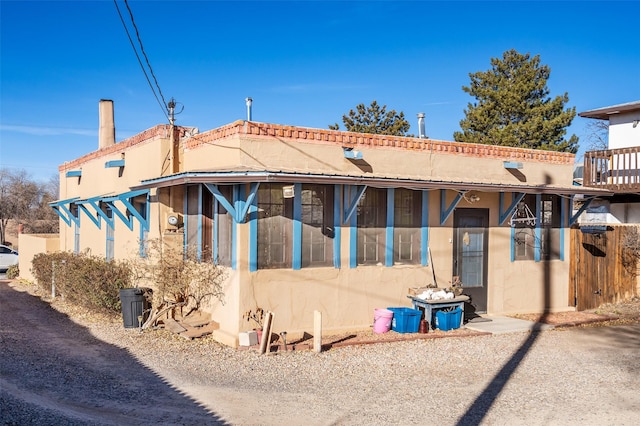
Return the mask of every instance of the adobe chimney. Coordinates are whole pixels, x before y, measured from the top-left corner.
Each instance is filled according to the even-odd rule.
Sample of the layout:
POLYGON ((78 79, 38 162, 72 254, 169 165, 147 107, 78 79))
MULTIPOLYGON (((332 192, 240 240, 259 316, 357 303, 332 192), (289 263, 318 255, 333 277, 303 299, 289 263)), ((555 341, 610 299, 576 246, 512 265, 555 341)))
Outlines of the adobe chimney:
POLYGON ((111 100, 102 99, 99 103, 99 149, 114 145, 115 143, 115 136, 114 113, 113 101, 111 100))

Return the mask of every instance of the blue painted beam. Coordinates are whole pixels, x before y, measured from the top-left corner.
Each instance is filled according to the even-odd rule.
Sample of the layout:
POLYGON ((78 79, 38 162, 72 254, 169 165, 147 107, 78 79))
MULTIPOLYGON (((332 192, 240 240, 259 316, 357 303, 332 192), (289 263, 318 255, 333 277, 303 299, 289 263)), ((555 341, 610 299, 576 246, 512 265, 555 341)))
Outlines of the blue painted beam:
POLYGON ((448 190, 441 189, 440 212, 441 213, 440 218, 440 224, 444 226, 444 224, 463 197, 463 193, 458 191, 458 193, 450 205, 446 208, 446 191, 448 190))
POLYGON ((363 154, 359 151, 352 148, 343 148, 343 150, 344 158, 349 159, 359 160, 363 158, 363 154))
POLYGON ((102 199, 101 201, 108 204, 112 211, 116 216, 120 218, 125 225, 131 230, 133 230, 133 219, 136 218, 144 230, 149 231, 149 221, 140 214, 131 203, 132 198, 142 195, 146 195, 148 204, 149 190, 145 189, 143 190, 131 191, 114 196, 102 199), (124 205, 125 209, 123 213, 115 204, 116 201, 120 201, 124 205), (128 211, 129 217, 126 216, 128 211))
POLYGON ((102 216, 98 215, 94 216, 86 207, 84 201, 83 203, 79 203, 77 204, 79 209, 84 212, 87 217, 95 224, 98 229, 101 229, 101 220, 102 216))
MULTIPOLYGON (((583 205, 579 208, 577 212, 569 218, 569 226, 575 224, 580 215, 587 209, 595 197, 585 199, 583 205)), ((571 202, 573 203, 573 198, 572 196, 571 202)))
POLYGON ((389 267, 393 266, 394 256, 393 252, 394 236, 394 213, 395 189, 390 187, 387 191, 387 212, 386 210, 387 218, 386 224, 385 243, 385 266, 389 267))
POLYGON ((79 226, 79 218, 75 217, 70 210, 71 204, 78 200, 81 197, 74 197, 72 198, 49 203, 49 206, 53 208, 56 213, 67 225, 67 226, 71 226, 72 222, 79 226))
POLYGON ((428 236, 429 216, 429 212, 428 208, 429 204, 428 199, 429 195, 429 191, 423 189, 422 194, 422 201, 421 236, 421 262, 422 266, 428 266, 428 236))
POLYGON ((506 169, 522 169, 523 167, 523 163, 519 162, 508 161, 504 161, 503 163, 503 167, 506 169))
POLYGON ((302 183, 294 183, 294 189, 293 212, 293 228, 292 261, 292 270, 301 270, 302 254, 302 235, 303 231, 302 218, 302 183))
MULTIPOLYGON (((251 203, 253 207, 250 211, 249 216, 249 271, 254 272, 258 270, 258 252, 257 248, 258 232, 257 226, 258 218, 257 198, 254 198, 251 203)), ((243 195, 238 193, 237 196, 239 197, 243 195)), ((236 192, 235 190, 234 195, 235 197, 236 192)))
POLYGON ((341 252, 340 248, 341 242, 341 210, 340 203, 341 185, 336 184, 334 187, 334 215, 333 222, 334 220, 333 256, 333 260, 334 268, 341 268, 341 252))
POLYGON ((82 175, 82 171, 80 170, 69 170, 71 171, 67 171, 65 176, 68 178, 71 177, 81 177, 82 175))
POLYGON ((356 209, 359 202, 367 187, 366 185, 361 186, 349 185, 350 186, 345 185, 344 188, 345 192, 344 203, 344 211, 343 222, 347 223, 352 216, 356 209), (355 188, 355 191, 352 190, 355 188))
POLYGON ((107 161, 105 164, 105 168, 122 167, 126 166, 125 165, 125 160, 123 159, 119 160, 115 160, 107 161))
POLYGON ((512 199, 511 203, 507 209, 503 211, 504 203, 504 192, 500 192, 499 197, 499 224, 502 225, 506 220, 510 216, 511 216, 517 205, 524 197, 526 193, 512 193, 512 199))
POLYGON ((535 239, 536 243, 534 249, 534 262, 540 262, 542 257, 542 224, 541 220, 542 216, 542 208, 541 201, 542 197, 541 194, 536 194, 536 213, 535 235, 535 239))

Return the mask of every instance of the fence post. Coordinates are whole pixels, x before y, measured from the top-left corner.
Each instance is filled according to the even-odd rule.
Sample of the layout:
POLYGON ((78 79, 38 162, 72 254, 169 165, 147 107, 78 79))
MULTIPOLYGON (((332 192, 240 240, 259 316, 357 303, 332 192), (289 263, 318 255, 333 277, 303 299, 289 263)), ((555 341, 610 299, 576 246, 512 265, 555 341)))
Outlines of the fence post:
POLYGON ((51 289, 51 298, 54 299, 56 290, 55 287, 55 268, 56 264, 55 260, 53 261, 52 262, 52 270, 51 289))

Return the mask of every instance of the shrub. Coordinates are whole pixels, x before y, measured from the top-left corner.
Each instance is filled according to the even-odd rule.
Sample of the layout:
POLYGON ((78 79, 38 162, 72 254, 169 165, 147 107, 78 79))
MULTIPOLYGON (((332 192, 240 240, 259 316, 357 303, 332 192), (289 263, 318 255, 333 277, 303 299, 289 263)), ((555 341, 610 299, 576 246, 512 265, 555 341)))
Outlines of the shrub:
POLYGON ((18 277, 19 275, 19 266, 17 265, 11 265, 7 270, 6 275, 8 279, 14 279, 18 277))
POLYGON ((121 308, 119 293, 119 289, 130 287, 131 270, 126 262, 108 261, 98 257, 85 254, 75 254, 68 252, 58 252, 54 253, 42 253, 35 256, 32 262, 32 271, 38 286, 46 293, 50 293, 52 289, 52 284, 55 283, 55 295, 61 295, 67 300, 87 308, 104 312, 119 313, 121 308))
POLYGON ((181 245, 175 246, 156 239, 147 242, 147 254, 145 258, 137 258, 130 261, 130 269, 133 274, 132 282, 149 283, 153 288, 153 303, 155 311, 174 303, 182 304, 190 309, 187 314, 193 311, 200 309, 203 304, 214 298, 222 302, 224 294, 222 284, 226 277, 226 269, 209 262, 198 262, 195 250, 188 248, 186 255, 181 245))

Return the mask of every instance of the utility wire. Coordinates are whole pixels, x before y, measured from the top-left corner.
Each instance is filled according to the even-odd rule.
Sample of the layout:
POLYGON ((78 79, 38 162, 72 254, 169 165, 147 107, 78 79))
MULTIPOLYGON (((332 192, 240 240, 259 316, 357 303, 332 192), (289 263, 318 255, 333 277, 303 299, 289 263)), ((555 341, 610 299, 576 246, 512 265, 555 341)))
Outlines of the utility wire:
POLYGON ((128 38, 133 49, 139 64, 151 89, 167 120, 170 121, 168 114, 168 107, 151 66, 148 58, 146 54, 136 25, 133 16, 131 9, 129 8, 128 1, 124 0, 124 2, 127 7, 134 28, 136 32, 136 36, 142 53, 145 58, 150 73, 154 81, 158 91, 157 93, 153 86, 131 36, 117 3, 117 0, 114 0, 114 4, 116 8, 128 38), (158 96, 159 93, 160 99, 158 96))

